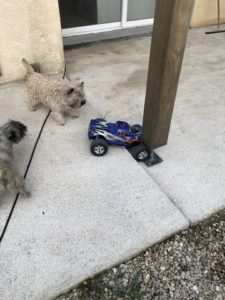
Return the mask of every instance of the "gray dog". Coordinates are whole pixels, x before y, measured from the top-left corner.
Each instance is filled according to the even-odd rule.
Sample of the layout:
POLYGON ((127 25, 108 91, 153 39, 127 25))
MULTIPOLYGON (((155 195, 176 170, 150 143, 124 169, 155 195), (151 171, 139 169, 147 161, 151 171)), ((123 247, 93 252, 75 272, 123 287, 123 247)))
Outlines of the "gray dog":
POLYGON ((32 111, 36 110, 39 103, 40 103, 52 110, 52 114, 57 123, 61 125, 65 125, 65 114, 73 118, 78 117, 77 113, 77 109, 86 103, 86 99, 84 91, 84 82, 79 83, 75 81, 71 81, 67 82, 63 80, 58 80, 52 79, 46 76, 34 71, 34 68, 24 59, 21 60, 27 72, 26 77, 26 84, 28 96, 28 105, 30 110, 32 111))
POLYGON ((27 127, 23 124, 19 122, 15 121, 9 121, 0 127, 0 194, 7 190, 14 190, 19 193, 26 197, 30 196, 30 192, 26 190, 25 186, 24 179, 20 174, 16 165, 14 161, 13 152, 13 144, 18 143, 25 136, 27 131, 27 127))

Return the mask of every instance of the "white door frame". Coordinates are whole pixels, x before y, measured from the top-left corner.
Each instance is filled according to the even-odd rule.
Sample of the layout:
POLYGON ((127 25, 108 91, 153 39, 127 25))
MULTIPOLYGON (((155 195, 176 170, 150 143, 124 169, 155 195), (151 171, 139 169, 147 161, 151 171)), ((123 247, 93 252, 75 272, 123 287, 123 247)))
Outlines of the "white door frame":
POLYGON ((77 27, 62 29, 62 35, 63 37, 67 37, 77 35, 94 33, 101 32, 116 30, 121 29, 136 27, 142 26, 153 25, 154 19, 152 19, 154 18, 131 21, 127 21, 128 1, 129 0, 122 0, 121 18, 121 22, 117 22, 101 24, 77 27))

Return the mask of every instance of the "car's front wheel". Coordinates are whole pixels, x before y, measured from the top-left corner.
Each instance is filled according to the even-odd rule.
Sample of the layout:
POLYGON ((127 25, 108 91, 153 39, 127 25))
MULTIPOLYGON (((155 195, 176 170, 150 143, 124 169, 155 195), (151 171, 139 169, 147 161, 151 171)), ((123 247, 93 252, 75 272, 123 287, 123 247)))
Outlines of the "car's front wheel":
POLYGON ((149 150, 147 148, 144 144, 141 144, 131 147, 130 151, 131 155, 136 159, 134 160, 140 161, 144 161, 149 158, 150 154, 149 150))
POLYGON ((104 139, 100 138, 97 138, 95 139, 91 142, 90 149, 93 155, 94 154, 96 156, 102 156, 106 154, 108 150, 108 145, 106 141, 104 139))
POLYGON ((142 130, 142 126, 138 124, 135 124, 131 126, 131 129, 133 133, 137 133, 141 131, 142 130))

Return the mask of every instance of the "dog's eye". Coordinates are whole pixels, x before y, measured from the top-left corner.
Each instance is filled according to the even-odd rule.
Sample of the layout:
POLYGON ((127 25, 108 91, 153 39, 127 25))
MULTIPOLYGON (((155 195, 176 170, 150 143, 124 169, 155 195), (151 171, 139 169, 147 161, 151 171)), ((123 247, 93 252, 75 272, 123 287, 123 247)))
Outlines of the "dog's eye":
POLYGON ((67 92, 68 97, 71 93, 75 92, 74 91, 74 88, 70 88, 67 92))

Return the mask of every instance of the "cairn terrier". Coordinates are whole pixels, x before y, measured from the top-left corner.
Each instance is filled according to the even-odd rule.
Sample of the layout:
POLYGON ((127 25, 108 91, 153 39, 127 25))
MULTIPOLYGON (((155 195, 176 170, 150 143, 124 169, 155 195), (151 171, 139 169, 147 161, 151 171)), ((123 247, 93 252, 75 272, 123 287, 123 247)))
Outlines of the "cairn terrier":
POLYGON ((52 79, 35 71, 33 67, 24 59, 22 59, 22 63, 26 70, 26 77, 25 77, 28 96, 28 106, 31 111, 36 111, 38 104, 42 104, 47 107, 52 111, 52 115, 59 125, 65 125, 65 114, 73 118, 79 117, 77 114, 77 109, 86 104, 86 99, 84 91, 84 82, 79 83, 76 81, 71 81, 67 82, 63 80, 58 80, 52 79))
POLYGON ((27 127, 23 124, 19 122, 13 120, 6 123, 0 127, 0 195, 6 190, 13 190, 22 195, 26 197, 30 196, 30 192, 26 190, 23 176, 19 173, 18 169, 14 161, 13 152, 13 144, 19 143, 21 139, 25 136, 27 131, 27 127))

